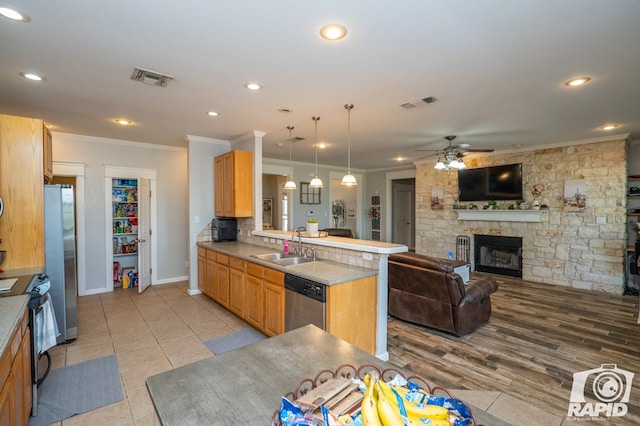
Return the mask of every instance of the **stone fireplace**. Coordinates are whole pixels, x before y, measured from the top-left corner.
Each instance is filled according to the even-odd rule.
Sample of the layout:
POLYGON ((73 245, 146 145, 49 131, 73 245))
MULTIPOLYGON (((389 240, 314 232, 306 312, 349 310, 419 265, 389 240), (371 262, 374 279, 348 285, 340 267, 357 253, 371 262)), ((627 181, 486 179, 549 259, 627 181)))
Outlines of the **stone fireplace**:
POLYGON ((474 250, 475 270, 478 271, 517 277, 522 277, 522 238, 490 235, 482 235, 474 234, 474 250))

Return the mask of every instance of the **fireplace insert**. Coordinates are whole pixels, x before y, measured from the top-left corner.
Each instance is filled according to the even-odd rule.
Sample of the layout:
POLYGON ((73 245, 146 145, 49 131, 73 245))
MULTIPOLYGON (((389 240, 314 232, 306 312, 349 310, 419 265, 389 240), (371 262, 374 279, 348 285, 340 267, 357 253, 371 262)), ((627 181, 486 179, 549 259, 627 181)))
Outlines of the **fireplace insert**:
POLYGON ((522 277, 522 237, 511 237, 488 235, 474 235, 474 249, 475 271, 486 272, 516 277, 522 277))

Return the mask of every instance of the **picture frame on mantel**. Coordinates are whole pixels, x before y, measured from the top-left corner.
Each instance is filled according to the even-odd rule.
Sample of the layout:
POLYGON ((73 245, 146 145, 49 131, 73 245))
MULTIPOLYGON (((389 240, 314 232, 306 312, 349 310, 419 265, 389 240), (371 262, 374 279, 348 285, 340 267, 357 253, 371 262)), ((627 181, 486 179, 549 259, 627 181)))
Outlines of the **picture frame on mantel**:
POLYGON ((309 182, 300 182, 300 204, 321 204, 321 188, 313 188, 309 186, 309 182))

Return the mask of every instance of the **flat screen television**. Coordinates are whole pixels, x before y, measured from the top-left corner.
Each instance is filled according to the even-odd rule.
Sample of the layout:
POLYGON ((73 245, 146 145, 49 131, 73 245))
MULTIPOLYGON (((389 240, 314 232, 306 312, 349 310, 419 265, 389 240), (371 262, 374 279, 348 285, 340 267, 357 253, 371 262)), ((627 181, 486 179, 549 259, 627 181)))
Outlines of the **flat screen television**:
POLYGON ((459 201, 464 202, 494 200, 523 200, 522 168, 522 163, 512 164, 479 168, 458 170, 459 201))

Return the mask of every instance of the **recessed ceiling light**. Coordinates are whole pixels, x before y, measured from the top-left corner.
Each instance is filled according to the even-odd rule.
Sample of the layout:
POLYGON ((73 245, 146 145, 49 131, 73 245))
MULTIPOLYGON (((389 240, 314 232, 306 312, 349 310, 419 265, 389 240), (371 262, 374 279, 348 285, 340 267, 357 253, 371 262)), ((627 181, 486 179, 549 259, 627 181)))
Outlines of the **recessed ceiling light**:
POLYGON ((132 125, 133 123, 133 122, 127 119, 115 119, 114 121, 118 124, 124 126, 132 125))
POLYGON ((400 162, 404 161, 407 158, 400 156, 398 156, 394 158, 395 161, 400 162))
POLYGON ((290 108, 283 107, 285 108, 280 108, 279 107, 278 112, 285 113, 290 113, 294 111, 290 108))
POLYGON ((263 87, 260 84, 256 83, 247 83, 243 86, 247 89, 257 91, 255 90, 259 90, 263 87))
POLYGON ((612 130, 618 128, 618 125, 616 124, 607 124, 600 127, 600 130, 604 130, 607 131, 612 130))
POLYGON ((328 144, 324 142, 319 142, 318 144, 318 148, 321 149, 326 149, 328 146, 328 144))
POLYGON ((343 26, 338 24, 329 24, 324 26, 320 29, 320 33, 321 37, 327 40, 337 40, 341 39, 345 37, 347 33, 347 29, 343 26))
POLYGON ((33 73, 29 73, 21 72, 20 75, 25 78, 34 81, 40 81, 44 80, 44 77, 41 76, 33 73))
POLYGON ((220 115, 218 112, 214 111, 210 111, 206 113, 208 114, 207 115, 211 116, 212 117, 216 117, 220 115))
POLYGON ((28 15, 20 11, 13 7, 9 7, 8 5, 4 5, 0 4, 0 15, 12 20, 25 23, 30 21, 32 19, 28 15))
POLYGON ((591 78, 589 77, 579 77, 570 80, 564 83, 566 86, 573 87, 581 86, 585 84, 591 80, 591 78))

